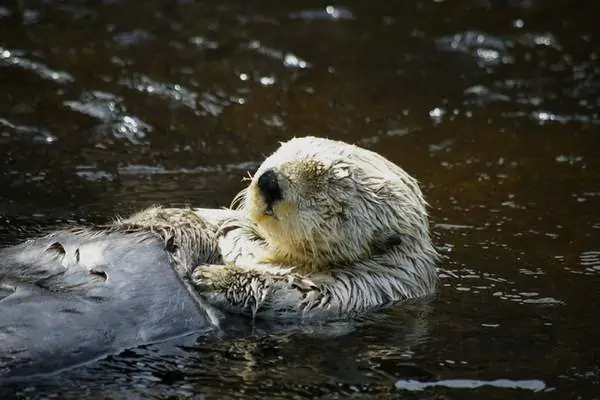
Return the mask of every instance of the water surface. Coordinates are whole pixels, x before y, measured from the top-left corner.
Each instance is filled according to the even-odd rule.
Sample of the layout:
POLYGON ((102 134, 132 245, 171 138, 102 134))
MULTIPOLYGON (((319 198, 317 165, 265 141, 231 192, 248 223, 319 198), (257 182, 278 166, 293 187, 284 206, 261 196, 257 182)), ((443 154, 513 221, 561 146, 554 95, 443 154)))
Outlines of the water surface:
POLYGON ((440 293, 429 306, 390 309, 351 324, 298 327, 253 326, 239 322, 227 333, 195 337, 132 350, 55 378, 2 388, 0 393, 17 398, 279 398, 594 398, 600 395, 598 289, 600 282, 600 39, 597 28, 598 5, 592 1, 493 0, 364 2, 349 0, 333 4, 314 1, 90 1, 23 0, 0 5, 0 183, 0 242, 6 245, 67 223, 103 221, 150 205, 215 207, 229 204, 242 181, 282 139, 309 134, 346 140, 380 152, 420 179, 430 204, 435 241, 444 255, 440 293))

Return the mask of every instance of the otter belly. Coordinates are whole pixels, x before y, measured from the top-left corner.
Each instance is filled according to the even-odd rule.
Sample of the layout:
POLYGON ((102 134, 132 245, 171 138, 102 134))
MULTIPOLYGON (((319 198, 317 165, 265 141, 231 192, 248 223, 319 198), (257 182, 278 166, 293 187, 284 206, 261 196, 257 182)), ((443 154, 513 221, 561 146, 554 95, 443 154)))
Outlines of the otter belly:
POLYGON ((150 233, 129 233, 80 230, 59 232, 12 247, 0 250, 0 379, 52 372, 114 353, 133 346, 155 342, 178 336, 211 329, 211 324, 174 269, 173 261, 162 240, 150 233))

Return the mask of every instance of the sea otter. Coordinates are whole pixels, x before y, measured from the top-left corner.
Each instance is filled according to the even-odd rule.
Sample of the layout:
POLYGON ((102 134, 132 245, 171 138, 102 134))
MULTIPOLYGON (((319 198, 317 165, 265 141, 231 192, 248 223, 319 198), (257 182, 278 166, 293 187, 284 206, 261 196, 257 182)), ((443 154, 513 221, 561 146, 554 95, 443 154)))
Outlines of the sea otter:
POLYGON ((217 236, 223 262, 218 265, 201 265, 192 272, 192 282, 210 303, 235 312, 270 318, 336 318, 349 316, 406 299, 426 296, 434 292, 437 280, 435 261, 438 256, 430 238, 426 203, 416 180, 399 167, 377 153, 343 142, 313 137, 305 137, 289 140, 263 162, 247 187, 236 197, 237 213, 222 225, 217 236))
POLYGON ((182 209, 154 207, 104 226, 70 228, 0 251, 0 376, 19 376, 42 372, 49 372, 137 345, 210 329, 219 324, 222 310, 264 319, 321 319, 344 318, 407 299, 427 296, 435 291, 437 278, 435 264, 437 254, 430 239, 426 204, 416 181, 399 167, 374 152, 338 141, 312 137, 290 139, 262 163, 248 186, 236 198, 231 209, 182 209))

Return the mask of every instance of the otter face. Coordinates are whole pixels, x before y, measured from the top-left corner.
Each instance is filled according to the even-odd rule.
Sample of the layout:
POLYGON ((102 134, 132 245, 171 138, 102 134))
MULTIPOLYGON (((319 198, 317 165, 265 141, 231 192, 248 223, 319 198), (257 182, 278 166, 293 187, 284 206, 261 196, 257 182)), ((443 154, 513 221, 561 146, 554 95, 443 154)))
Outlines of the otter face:
POLYGON ((260 166, 246 191, 241 206, 259 234, 266 242, 271 256, 268 261, 288 264, 307 271, 314 271, 355 262, 385 251, 391 246, 415 246, 422 242, 430 243, 425 202, 415 180, 400 168, 376 153, 346 143, 314 137, 295 138, 285 143, 260 166))

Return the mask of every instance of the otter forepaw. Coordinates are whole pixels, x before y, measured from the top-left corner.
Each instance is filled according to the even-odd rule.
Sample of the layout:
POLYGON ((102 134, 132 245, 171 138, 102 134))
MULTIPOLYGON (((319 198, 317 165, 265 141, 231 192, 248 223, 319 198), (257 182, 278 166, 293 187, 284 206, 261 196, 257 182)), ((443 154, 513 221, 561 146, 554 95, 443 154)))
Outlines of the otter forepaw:
POLYGON ((299 307, 303 312, 307 312, 317 308, 327 308, 331 300, 331 295, 328 290, 321 288, 309 279, 304 278, 295 280, 292 284, 293 288, 301 292, 302 298, 299 307))
POLYGON ((198 291, 203 292, 207 292, 226 289, 228 285, 228 274, 227 267, 223 265, 203 265, 195 268, 191 275, 192 282, 198 291))
POLYGON ((325 287, 319 286, 310 279, 300 275, 292 274, 287 276, 287 290, 291 290, 295 291, 299 299, 297 306, 297 310, 303 313, 313 310, 315 308, 326 308, 330 302, 331 298, 330 292, 325 287))
POLYGON ((198 290, 202 296, 206 298, 209 303, 227 310, 248 315, 255 316, 271 289, 272 279, 264 274, 254 271, 244 270, 234 266, 218 265, 208 265, 197 267, 193 272, 191 277, 194 285, 198 290))

